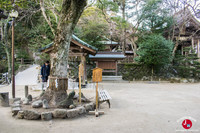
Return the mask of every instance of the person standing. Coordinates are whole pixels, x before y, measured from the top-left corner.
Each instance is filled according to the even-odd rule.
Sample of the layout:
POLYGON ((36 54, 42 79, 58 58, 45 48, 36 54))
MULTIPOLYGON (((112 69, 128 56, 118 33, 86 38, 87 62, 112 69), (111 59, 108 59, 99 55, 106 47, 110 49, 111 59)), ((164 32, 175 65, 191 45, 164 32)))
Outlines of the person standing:
POLYGON ((42 91, 44 87, 44 84, 46 84, 48 80, 48 76, 50 75, 50 68, 49 61, 46 61, 42 67, 41 68, 41 73, 43 85, 42 86, 42 91))

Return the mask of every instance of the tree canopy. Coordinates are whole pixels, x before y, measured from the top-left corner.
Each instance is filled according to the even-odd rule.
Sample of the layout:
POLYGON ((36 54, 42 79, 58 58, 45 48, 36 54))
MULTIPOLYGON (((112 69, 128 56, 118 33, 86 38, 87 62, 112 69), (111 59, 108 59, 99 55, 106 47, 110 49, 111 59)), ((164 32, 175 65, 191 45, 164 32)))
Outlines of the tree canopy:
POLYGON ((172 56, 173 42, 170 41, 165 39, 165 38, 160 35, 154 34, 150 35, 147 35, 142 38, 140 43, 139 44, 138 56, 136 59, 136 61, 151 68, 159 70, 162 67, 168 64, 172 61, 172 56))

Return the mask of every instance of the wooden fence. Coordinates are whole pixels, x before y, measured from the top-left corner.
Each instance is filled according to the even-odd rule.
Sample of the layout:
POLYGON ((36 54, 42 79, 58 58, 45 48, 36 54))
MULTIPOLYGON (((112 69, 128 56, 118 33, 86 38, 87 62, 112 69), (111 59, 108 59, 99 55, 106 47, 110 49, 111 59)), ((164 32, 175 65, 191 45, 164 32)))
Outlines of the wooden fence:
POLYGON ((16 63, 23 65, 24 64, 33 64, 34 62, 34 60, 30 59, 26 59, 20 58, 22 59, 18 59, 17 58, 16 63))

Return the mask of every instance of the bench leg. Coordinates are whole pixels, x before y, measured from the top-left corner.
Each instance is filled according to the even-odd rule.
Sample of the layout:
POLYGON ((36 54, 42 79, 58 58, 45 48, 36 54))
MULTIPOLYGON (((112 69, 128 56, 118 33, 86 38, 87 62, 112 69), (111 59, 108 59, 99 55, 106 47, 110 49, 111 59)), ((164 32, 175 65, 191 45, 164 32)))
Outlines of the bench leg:
POLYGON ((110 101, 108 99, 107 102, 109 106, 110 109, 110 101))
POLYGON ((100 109, 100 104, 103 102, 99 101, 98 101, 98 109, 100 109))

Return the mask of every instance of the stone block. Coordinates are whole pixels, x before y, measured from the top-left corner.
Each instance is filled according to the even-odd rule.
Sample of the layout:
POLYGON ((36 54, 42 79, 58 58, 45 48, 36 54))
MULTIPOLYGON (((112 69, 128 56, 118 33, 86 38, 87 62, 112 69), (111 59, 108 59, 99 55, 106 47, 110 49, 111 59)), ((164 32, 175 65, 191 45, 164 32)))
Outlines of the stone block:
POLYGON ((63 109, 55 109, 53 112, 53 117, 56 118, 66 118, 67 114, 67 110, 63 109))
POLYGON ((17 101, 20 101, 22 99, 20 98, 13 98, 9 99, 10 104, 12 104, 17 101))
POLYGON ((78 116, 79 114, 79 109, 76 108, 74 109, 67 110, 67 117, 69 118, 73 118, 78 116))
POLYGON ((82 106, 76 108, 78 109, 80 115, 83 114, 87 113, 86 112, 86 109, 82 106))
POLYGON ((24 119, 31 120, 36 120, 40 118, 40 114, 36 111, 32 110, 24 110, 24 119))
POLYGON ((12 108, 12 110, 13 116, 17 115, 18 112, 22 110, 21 109, 20 107, 14 107, 16 108, 12 108))
POLYGON ((24 117, 24 111, 19 111, 17 114, 16 118, 21 119, 25 118, 24 117))
POLYGON ((41 113, 41 119, 44 120, 51 120, 52 118, 52 113, 50 112, 45 112, 41 113))
POLYGON ((87 111, 93 111, 95 106, 94 103, 90 102, 92 103, 85 104, 84 107, 86 110, 87 111))
POLYGON ((5 107, 9 107, 9 93, 7 92, 0 92, 0 106, 5 107))
POLYGON ((38 108, 42 107, 43 103, 42 105, 42 100, 37 100, 39 101, 34 101, 32 104, 33 109, 34 108, 38 108))

